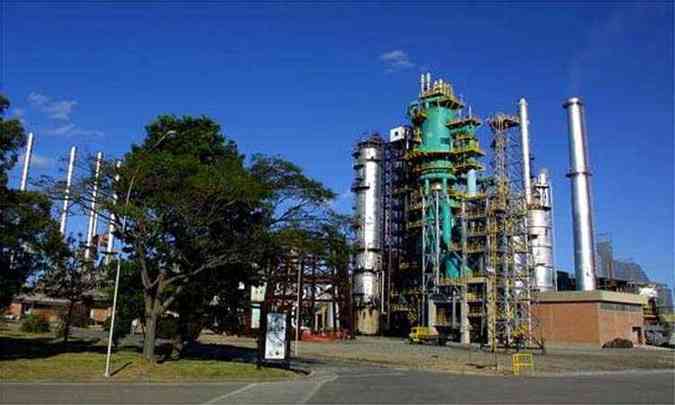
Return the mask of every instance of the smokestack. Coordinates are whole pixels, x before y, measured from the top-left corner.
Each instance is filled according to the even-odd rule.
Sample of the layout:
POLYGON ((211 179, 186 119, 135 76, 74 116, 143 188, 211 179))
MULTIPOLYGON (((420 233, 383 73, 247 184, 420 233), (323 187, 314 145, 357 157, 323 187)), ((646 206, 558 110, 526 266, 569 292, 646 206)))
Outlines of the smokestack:
POLYGON ((588 149, 583 106, 581 98, 574 97, 567 100, 562 106, 567 109, 568 117, 570 160, 570 171, 568 176, 571 180, 572 194, 572 206, 575 252, 575 270, 577 290, 586 291, 595 290, 595 251, 594 230, 592 216, 592 204, 588 149))
POLYGON ((69 196, 76 155, 77 148, 74 145, 70 150, 70 155, 68 168, 67 170, 66 187, 64 191, 64 200, 60 223, 60 230, 61 234, 65 236, 66 234, 67 217, 68 217, 69 196))
POLYGON ((431 86, 431 76, 429 72, 427 72, 426 75, 426 90, 430 90, 431 86))
MULTIPOLYGON (((109 222, 108 227, 108 236, 106 254, 106 264, 109 264, 112 260, 112 256, 114 245, 114 240, 115 222, 116 218, 114 213, 111 213, 109 222)), ((120 178, 119 172, 115 174, 114 180, 116 184, 119 182, 120 178)), ((114 204, 117 204, 118 200, 118 195, 114 192, 113 197, 114 204)), ((121 161, 117 161, 116 168, 118 171, 121 165, 121 161)))
POLYGON ((521 98, 518 103, 519 107, 520 128, 522 149, 523 169, 523 184, 526 202, 528 206, 532 203, 531 188, 530 148, 529 131, 529 124, 527 104, 525 98, 521 98))
POLYGON ((92 201, 91 199, 89 218, 86 247, 85 254, 85 259, 89 259, 91 255, 93 249, 92 244, 96 231, 97 220, 96 203, 98 188, 98 182, 100 173, 100 169, 102 157, 102 152, 98 152, 96 158, 95 174, 93 187, 91 197, 92 201))
POLYGON ((20 191, 26 191, 30 164, 31 162, 33 146, 33 141, 34 137, 33 133, 29 133, 27 142, 25 155, 24 158, 24 162, 20 186, 20 191))
POLYGON ((420 94, 423 94, 425 91, 425 75, 422 73, 420 76, 420 94))

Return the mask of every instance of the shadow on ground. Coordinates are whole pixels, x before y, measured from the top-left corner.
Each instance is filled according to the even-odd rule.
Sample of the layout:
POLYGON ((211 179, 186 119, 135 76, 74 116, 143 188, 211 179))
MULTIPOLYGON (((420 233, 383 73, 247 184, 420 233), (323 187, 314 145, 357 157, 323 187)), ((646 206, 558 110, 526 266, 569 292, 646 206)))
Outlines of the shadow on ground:
POLYGON ((100 353, 105 353, 106 348, 102 346, 95 346, 99 339, 93 340, 80 340, 74 341, 64 344, 62 340, 49 337, 21 338, 4 337, 0 336, 0 361, 6 360, 29 359, 37 359, 50 357, 65 353, 81 353, 85 352, 100 353))
MULTIPOLYGON (((24 338, 5 336, 0 336, 0 361, 24 359, 38 359, 47 358, 66 353, 90 353, 105 354, 107 349, 103 341, 97 338, 75 338, 67 344, 63 343, 61 339, 47 336, 39 336, 24 338)), ((256 349, 240 347, 224 344, 204 344, 196 342, 186 346, 181 354, 180 359, 193 360, 216 360, 247 363, 256 363, 256 349)), ((171 361, 170 356, 173 348, 171 343, 166 342, 158 342, 156 354, 160 362, 171 361)), ((114 349, 114 352, 142 352, 141 346, 136 345, 125 345, 114 349)))

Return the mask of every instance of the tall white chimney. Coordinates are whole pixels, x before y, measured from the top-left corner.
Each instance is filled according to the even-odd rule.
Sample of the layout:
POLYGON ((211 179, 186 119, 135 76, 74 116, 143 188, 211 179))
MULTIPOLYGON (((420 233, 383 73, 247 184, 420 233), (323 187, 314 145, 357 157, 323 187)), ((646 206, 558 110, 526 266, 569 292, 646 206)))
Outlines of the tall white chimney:
POLYGON ((96 156, 95 173, 94 181, 92 189, 91 198, 89 218, 88 228, 85 253, 85 259, 90 259, 93 248, 92 243, 96 233, 97 215, 97 201, 98 186, 102 156, 102 152, 98 152, 96 156))
POLYGON ((575 253, 575 266, 576 288, 581 291, 595 290, 595 275, 596 271, 595 256, 595 247, 590 176, 588 145, 585 124, 583 103, 580 98, 574 97, 567 100, 562 106, 567 109, 568 117, 570 161, 570 171, 568 176, 571 180, 573 225, 575 253))
POLYGON ((523 171, 523 184, 526 202, 529 206, 532 202, 531 189, 530 145, 528 112, 526 98, 521 98, 518 103, 519 107, 520 128, 522 149, 523 171))
MULTIPOLYGON (((111 213, 109 222, 108 227, 108 237, 106 251, 106 264, 110 263, 112 259, 112 255, 114 247, 114 239, 115 225, 116 217, 114 213, 111 213)), ((117 193, 113 193, 113 200, 116 205, 118 201, 118 197, 117 193)), ((118 183, 120 179, 119 173, 116 173, 114 179, 115 183, 118 183)), ((118 171, 121 165, 121 161, 117 161, 116 168, 118 171)), ((112 185, 115 186, 116 184, 112 185)))
POLYGON ((60 231, 62 235, 66 235, 67 220, 68 216, 69 202, 69 197, 75 160, 76 158, 77 149, 74 145, 70 150, 69 164, 67 169, 66 186, 64 192, 64 196, 63 209, 61 214, 60 227, 60 231))

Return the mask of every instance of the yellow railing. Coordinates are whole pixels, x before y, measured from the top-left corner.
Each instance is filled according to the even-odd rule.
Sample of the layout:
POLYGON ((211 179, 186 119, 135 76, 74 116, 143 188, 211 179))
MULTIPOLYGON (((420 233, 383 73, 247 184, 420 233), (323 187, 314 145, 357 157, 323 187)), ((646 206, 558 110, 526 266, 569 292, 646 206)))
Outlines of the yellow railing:
POLYGON ((532 374, 534 373, 534 367, 533 358, 531 353, 517 353, 512 355, 512 369, 514 375, 520 375, 521 371, 524 370, 529 369, 532 374))

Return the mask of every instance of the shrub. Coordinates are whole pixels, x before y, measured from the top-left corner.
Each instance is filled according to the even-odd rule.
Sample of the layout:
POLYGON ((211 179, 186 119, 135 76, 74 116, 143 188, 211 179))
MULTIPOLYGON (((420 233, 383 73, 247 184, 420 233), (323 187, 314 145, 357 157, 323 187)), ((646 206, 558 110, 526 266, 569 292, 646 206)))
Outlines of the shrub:
POLYGON ((621 338, 616 338, 602 345, 603 348, 633 348, 633 343, 629 340, 621 338))
POLYGON ((22 321, 20 329, 22 332, 31 333, 46 333, 50 331, 50 326, 48 321, 44 317, 36 315, 29 315, 22 321))

